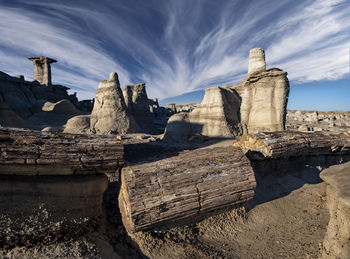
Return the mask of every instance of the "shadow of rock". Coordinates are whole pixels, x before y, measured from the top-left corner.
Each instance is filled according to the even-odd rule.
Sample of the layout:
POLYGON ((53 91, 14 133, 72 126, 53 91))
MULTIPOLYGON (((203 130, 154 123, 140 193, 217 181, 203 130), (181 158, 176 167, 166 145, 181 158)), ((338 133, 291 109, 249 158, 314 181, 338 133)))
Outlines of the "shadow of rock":
POLYGON ((293 191, 300 188, 306 184, 317 184, 323 181, 319 176, 321 171, 333 165, 342 163, 350 160, 350 155, 321 155, 317 156, 313 155, 311 156, 306 156, 260 160, 250 160, 255 174, 257 185, 255 191, 255 197, 250 203, 251 207, 283 197, 289 194, 293 191))

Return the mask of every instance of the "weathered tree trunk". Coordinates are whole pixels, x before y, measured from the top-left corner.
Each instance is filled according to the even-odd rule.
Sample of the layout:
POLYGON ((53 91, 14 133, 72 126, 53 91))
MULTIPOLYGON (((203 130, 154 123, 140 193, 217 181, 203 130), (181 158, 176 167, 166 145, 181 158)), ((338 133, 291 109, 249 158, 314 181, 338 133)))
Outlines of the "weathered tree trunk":
POLYGON ((247 201, 253 197, 256 184, 254 174, 249 161, 239 148, 231 147, 204 149, 183 152, 177 156, 150 163, 134 165, 122 169, 121 188, 119 195, 119 204, 124 225, 128 231, 137 231, 190 222, 199 219, 204 216, 211 215, 217 210, 247 201))
POLYGON ((110 137, 96 136, 78 135, 58 133, 44 133, 36 131, 13 129, 0 129, 0 148, 1 152, 0 161, 0 174, 15 175, 61 175, 84 174, 113 173, 119 168, 124 165, 124 154, 123 145, 117 142, 116 138, 110 137))
POLYGON ((334 134, 336 133, 306 133, 298 132, 284 131, 282 132, 273 132, 267 133, 247 134, 242 136, 234 142, 234 146, 241 147, 243 151, 249 158, 259 160, 270 158, 286 157, 306 155, 321 155, 344 154, 350 154, 350 136, 346 133, 334 134))

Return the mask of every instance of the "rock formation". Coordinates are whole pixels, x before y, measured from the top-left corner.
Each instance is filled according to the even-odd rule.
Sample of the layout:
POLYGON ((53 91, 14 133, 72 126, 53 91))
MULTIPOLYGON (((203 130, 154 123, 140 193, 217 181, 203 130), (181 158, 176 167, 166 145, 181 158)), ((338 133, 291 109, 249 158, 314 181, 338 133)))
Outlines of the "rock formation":
POLYGON ((311 132, 316 131, 322 131, 345 132, 350 132, 350 112, 340 111, 329 112, 311 111, 289 110, 287 112, 286 128, 290 130, 307 131, 311 132))
POLYGON ((100 82, 96 95, 93 108, 90 119, 90 129, 93 133, 100 134, 123 134, 130 133, 138 131, 138 127, 135 122, 133 118, 128 112, 125 104, 123 95, 121 90, 117 73, 113 72, 110 75, 108 80, 104 80, 100 82))
MULTIPOLYGON (((45 57, 37 57, 29 59, 34 63, 34 82, 25 81, 24 76, 20 75, 13 77, 0 71, 0 95, 1 103, 0 112, 4 114, 7 113, 13 113, 17 115, 12 118, 18 117, 16 124, 13 120, 5 119, 2 120, 2 126, 7 126, 26 127, 33 128, 29 123, 18 123, 19 120, 30 120, 34 122, 35 118, 30 118, 36 115, 37 112, 41 113, 43 104, 47 102, 55 103, 65 99, 69 101, 61 103, 57 106, 64 105, 68 105, 72 106, 72 103, 76 108, 79 103, 75 94, 70 95, 66 92, 70 88, 60 85, 53 85, 51 81, 51 72, 50 63, 56 62, 55 60, 45 57)), ((38 129, 37 125, 34 125, 34 128, 38 129)), ((74 115, 78 115, 75 111, 74 115)))
POLYGON ((51 65, 49 64, 57 62, 56 60, 47 57, 41 56, 39 57, 29 57, 29 60, 33 61, 34 69, 34 80, 39 82, 40 84, 45 85, 50 85, 52 84, 51 77, 51 65))
POLYGON ((202 102, 186 115, 173 115, 169 120, 164 136, 165 140, 182 140, 192 135, 198 134, 211 137, 233 137, 245 133, 253 133, 261 131, 277 131, 285 129, 286 109, 289 91, 289 83, 287 77, 287 73, 277 68, 266 70, 265 55, 263 49, 252 49, 250 54, 248 74, 243 81, 235 85, 231 85, 206 89, 205 95, 202 102))
POLYGON ((255 133, 261 131, 279 131, 285 129, 286 112, 289 90, 289 82, 287 78, 287 73, 279 69, 274 68, 268 70, 250 74, 240 83, 229 87, 231 89, 235 89, 241 98, 240 114, 243 133, 255 133))
POLYGON ((249 55, 248 74, 252 74, 257 72, 261 72, 266 70, 265 55, 265 53, 263 49, 259 48, 255 48, 251 50, 250 49, 249 55))
POLYGON ((142 84, 128 85, 124 88, 123 93, 125 101, 129 114, 134 117, 135 120, 141 131, 142 132, 154 134, 158 133, 154 124, 154 117, 150 110, 150 104, 149 100, 147 96, 145 84, 141 83, 142 84))
POLYGON ((240 133, 239 124, 239 110, 240 100, 238 95, 232 90, 219 87, 206 89, 204 97, 202 101, 192 112, 183 114, 183 113, 176 114, 170 118, 164 136, 164 140, 187 140, 190 136, 198 134, 213 137, 232 137, 237 135, 240 133))

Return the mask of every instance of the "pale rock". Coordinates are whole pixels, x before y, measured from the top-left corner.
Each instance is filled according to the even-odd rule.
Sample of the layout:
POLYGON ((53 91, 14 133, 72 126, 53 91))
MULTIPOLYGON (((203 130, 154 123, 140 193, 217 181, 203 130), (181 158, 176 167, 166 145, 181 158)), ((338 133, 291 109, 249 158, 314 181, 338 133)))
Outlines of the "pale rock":
POLYGON ((286 109, 289 92, 289 82, 287 77, 287 73, 277 68, 273 68, 262 72, 249 75, 240 83, 229 87, 237 92, 241 98, 240 116, 243 133, 255 133, 265 131, 269 132, 272 131, 280 131, 285 129, 286 113, 286 109))
POLYGON ((233 90, 218 87, 206 89, 205 95, 201 103, 189 113, 179 113, 170 117, 164 136, 164 140, 187 140, 192 136, 197 134, 209 137, 225 137, 227 138, 236 136, 241 133, 239 117, 240 98, 233 90))
POLYGON ((123 134, 130 133, 138 131, 138 127, 132 117, 128 114, 123 95, 121 90, 117 73, 113 72, 110 75, 108 80, 104 80, 100 82, 96 95, 93 108, 90 119, 90 129, 93 133, 100 134, 123 134))
POLYGON ((92 133, 90 127, 90 115, 78 115, 80 116, 76 116, 68 120, 66 125, 65 126, 64 131, 65 133, 82 134, 90 134, 92 133))
POLYGON ((261 72, 266 70, 265 53, 263 49, 259 48, 253 48, 255 49, 251 49, 249 53, 249 57, 248 74, 251 74, 257 72, 261 72))

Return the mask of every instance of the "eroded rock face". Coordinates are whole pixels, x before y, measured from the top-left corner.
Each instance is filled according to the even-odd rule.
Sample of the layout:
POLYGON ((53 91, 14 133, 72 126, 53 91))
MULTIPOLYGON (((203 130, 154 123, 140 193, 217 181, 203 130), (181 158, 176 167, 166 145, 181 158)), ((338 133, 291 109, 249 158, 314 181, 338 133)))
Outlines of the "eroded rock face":
POLYGON ((93 133, 100 134, 124 134, 128 133, 137 132, 138 128, 134 121, 132 117, 128 114, 123 95, 121 90, 117 73, 113 72, 110 75, 108 80, 104 80, 100 82, 96 95, 93 109, 91 114, 90 121, 90 129, 93 133))
POLYGON ((144 83, 140 83, 142 84, 127 85, 123 91, 125 101, 129 114, 134 118, 136 122, 139 127, 140 132, 151 133, 155 134, 158 133, 154 124, 154 117, 150 111, 150 103, 146 91, 146 87, 144 83))
MULTIPOLYGON (((234 137, 244 133, 255 133, 263 131, 281 131, 285 129, 286 113, 286 109, 289 91, 289 82, 287 78, 287 73, 277 68, 266 70, 265 55, 263 49, 254 49, 250 51, 249 69, 248 74, 243 81, 235 85, 231 85, 207 89, 203 101, 194 108, 186 117, 185 122, 189 124, 191 135, 198 134, 211 137, 234 137)), ((172 132, 181 138, 181 130, 184 124, 179 122, 180 116, 174 118, 170 118, 167 127, 171 127, 171 131, 166 129, 164 139, 176 139, 176 136, 167 136, 172 132), (174 130, 175 125, 181 125, 178 131, 174 130)))
POLYGON ((205 95, 201 103, 189 113, 180 113, 181 115, 176 114, 171 117, 168 122, 168 125, 165 132, 164 139, 176 139, 180 140, 191 136, 200 134, 201 135, 211 137, 234 137, 241 133, 239 115, 240 98, 233 90, 218 87, 206 89, 205 95))
POLYGON ((323 171, 320 176, 327 184, 327 202, 330 214, 330 218, 323 244, 324 248, 322 258, 350 258, 350 191, 349 187, 350 181, 350 162, 344 164, 333 166, 323 171))
POLYGON ((280 131, 285 129, 286 109, 289 92, 289 82, 287 78, 287 73, 279 69, 269 69, 269 70, 249 75, 240 83, 229 87, 231 89, 235 89, 241 98, 241 104, 240 111, 241 123, 244 133, 256 133, 262 131, 280 131))
POLYGON ((80 176, 8 176, 0 175, 1 184, 0 189, 0 249, 18 246, 29 246, 37 244, 45 244, 57 241, 66 240, 75 236, 81 235, 93 228, 97 223, 98 218, 102 213, 102 200, 104 191, 107 189, 107 177, 104 175, 80 176))

